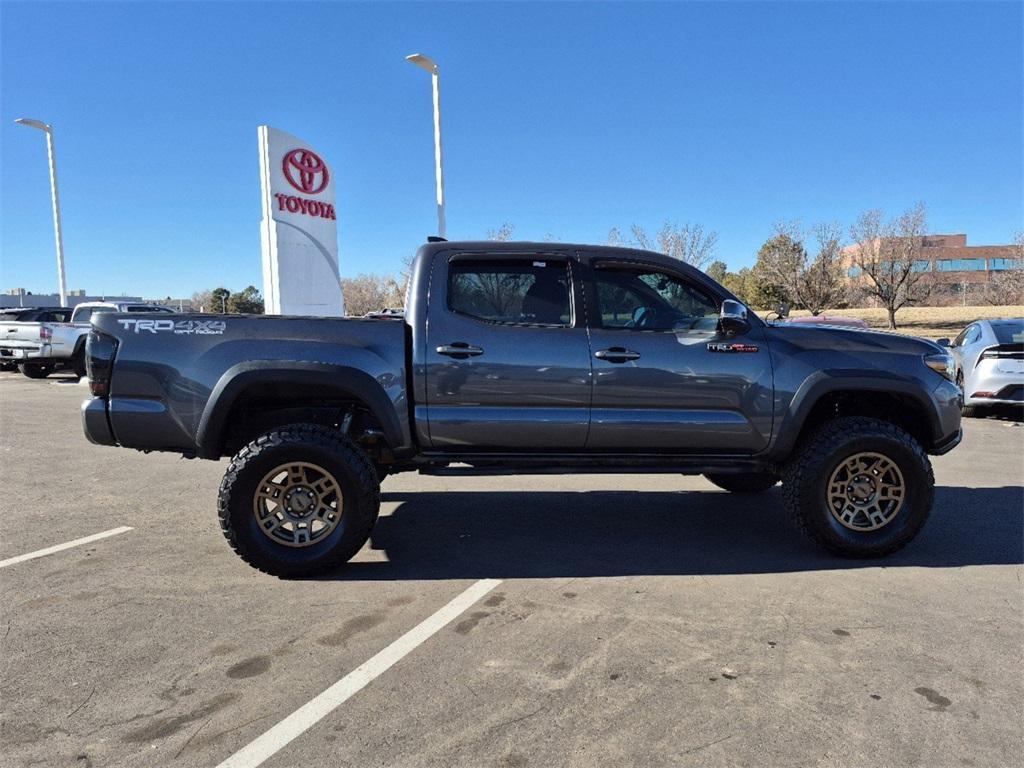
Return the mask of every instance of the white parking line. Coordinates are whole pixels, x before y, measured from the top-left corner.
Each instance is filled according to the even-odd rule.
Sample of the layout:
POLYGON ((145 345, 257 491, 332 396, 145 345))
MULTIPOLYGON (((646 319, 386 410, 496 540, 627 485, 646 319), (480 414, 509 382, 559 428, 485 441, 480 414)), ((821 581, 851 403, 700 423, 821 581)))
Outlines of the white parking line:
POLYGON ((132 530, 132 527, 123 526, 78 539, 0 561, 1 568, 42 557, 74 547, 86 544, 132 530))
POLYGON ((475 583, 439 610, 331 686, 243 748, 219 764, 216 768, 255 768, 295 739, 440 630, 501 582, 495 579, 483 579, 475 583))

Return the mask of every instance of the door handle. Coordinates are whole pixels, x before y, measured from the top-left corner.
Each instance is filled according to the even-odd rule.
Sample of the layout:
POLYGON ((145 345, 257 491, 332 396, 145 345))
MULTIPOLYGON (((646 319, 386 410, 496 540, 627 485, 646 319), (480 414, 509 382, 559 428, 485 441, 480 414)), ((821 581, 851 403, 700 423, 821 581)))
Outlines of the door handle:
POLYGON ((481 355, 485 351, 480 347, 474 346, 464 342, 454 342, 448 345, 441 345, 436 348, 436 353, 459 359, 465 359, 469 357, 481 355))
POLYGON ((594 353, 595 357, 602 360, 613 363, 618 363, 635 360, 641 357, 639 353, 620 347, 613 347, 608 349, 600 350, 594 353))

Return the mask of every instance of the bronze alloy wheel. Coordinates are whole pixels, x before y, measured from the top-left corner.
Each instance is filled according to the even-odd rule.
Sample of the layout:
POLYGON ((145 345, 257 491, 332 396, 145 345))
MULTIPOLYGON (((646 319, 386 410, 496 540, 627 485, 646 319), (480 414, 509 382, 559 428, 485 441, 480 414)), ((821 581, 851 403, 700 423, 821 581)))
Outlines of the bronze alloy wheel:
POLYGON ((253 511, 260 530, 274 542, 291 547, 304 547, 313 545, 331 534, 340 520, 343 508, 341 488, 332 474, 318 465, 305 462, 290 462, 278 466, 266 474, 257 486, 253 498, 253 511))
POLYGON ((867 532, 879 529, 891 522, 901 509, 906 495, 906 486, 903 475, 896 463, 885 455, 874 452, 861 452, 848 457, 839 464, 833 472, 827 485, 827 503, 833 517, 845 527, 858 532, 867 532))

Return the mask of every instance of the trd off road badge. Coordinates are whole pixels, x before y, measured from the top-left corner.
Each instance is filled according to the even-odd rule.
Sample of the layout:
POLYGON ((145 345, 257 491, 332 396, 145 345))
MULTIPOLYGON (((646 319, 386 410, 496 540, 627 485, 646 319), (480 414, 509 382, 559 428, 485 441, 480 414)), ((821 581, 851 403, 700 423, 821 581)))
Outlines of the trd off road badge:
POLYGON ((222 335, 226 328, 226 322, 218 320, 186 320, 176 321, 168 319, 120 319, 116 321, 127 330, 133 329, 136 334, 143 332, 155 333, 166 332, 182 335, 222 335))
POLYGON ((720 343, 708 343, 707 348, 709 352, 727 353, 755 353, 759 351, 759 346, 740 343, 720 343))

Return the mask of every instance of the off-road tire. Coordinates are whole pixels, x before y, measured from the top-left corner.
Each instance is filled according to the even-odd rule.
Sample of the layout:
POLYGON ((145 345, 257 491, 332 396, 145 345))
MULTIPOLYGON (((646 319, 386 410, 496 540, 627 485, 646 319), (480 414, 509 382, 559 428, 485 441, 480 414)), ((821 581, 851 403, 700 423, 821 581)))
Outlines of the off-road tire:
POLYGON ((54 368, 53 364, 19 364, 18 368, 21 373, 25 376, 32 379, 42 379, 48 377, 53 372, 54 368))
POLYGON ((357 444, 330 428, 311 424, 294 424, 270 431, 245 446, 232 458, 221 484, 218 497, 218 511, 222 530, 230 545, 241 558, 258 570, 284 578, 311 576, 336 569, 356 554, 367 541, 378 516, 380 501, 379 481, 372 462, 357 444), (336 479, 342 491, 341 517, 335 528, 320 541, 304 547, 291 547, 275 542, 260 529, 253 511, 254 494, 265 475, 277 466, 292 461, 311 462, 329 471, 336 479))
POLYGON ((812 433, 783 469, 783 497, 790 521, 805 535, 830 552, 846 557, 873 558, 886 556, 902 548, 914 538, 926 522, 934 500, 934 477, 930 461, 920 445, 912 436, 891 423, 866 417, 841 417, 828 422, 812 433), (859 452, 878 452, 894 462, 902 474, 905 487, 903 505, 888 523, 873 531, 855 531, 841 524, 832 514, 828 505, 826 489, 830 478, 841 462, 859 452))
POLYGON ((725 474, 704 474, 705 478, 716 486, 732 493, 747 494, 761 493, 770 489, 779 482, 779 476, 770 472, 751 472, 747 473, 725 474))

